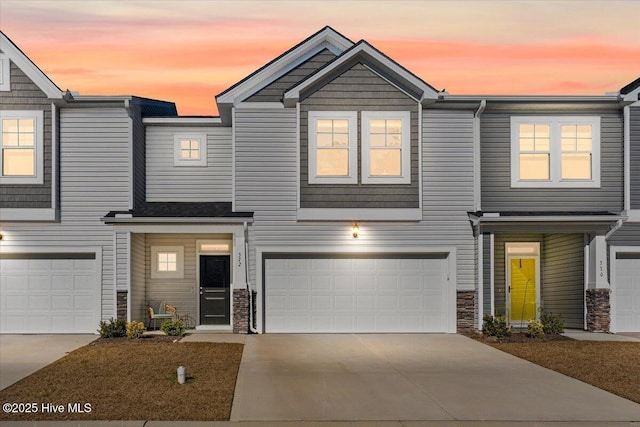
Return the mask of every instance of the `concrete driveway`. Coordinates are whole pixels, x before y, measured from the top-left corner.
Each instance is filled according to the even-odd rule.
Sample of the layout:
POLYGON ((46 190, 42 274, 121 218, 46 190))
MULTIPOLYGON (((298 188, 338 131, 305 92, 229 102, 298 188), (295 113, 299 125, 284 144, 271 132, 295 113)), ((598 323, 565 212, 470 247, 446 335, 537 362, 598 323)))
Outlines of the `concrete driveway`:
POLYGON ((96 339, 98 335, 24 335, 0 334, 0 390, 5 388, 60 358, 69 352, 87 344, 96 339))
POLYGON ((444 421, 448 420, 535 421, 640 421, 640 405, 565 376, 525 361, 459 335, 431 334, 339 335, 271 335, 247 336, 234 399, 231 421, 340 421, 407 420, 444 421))

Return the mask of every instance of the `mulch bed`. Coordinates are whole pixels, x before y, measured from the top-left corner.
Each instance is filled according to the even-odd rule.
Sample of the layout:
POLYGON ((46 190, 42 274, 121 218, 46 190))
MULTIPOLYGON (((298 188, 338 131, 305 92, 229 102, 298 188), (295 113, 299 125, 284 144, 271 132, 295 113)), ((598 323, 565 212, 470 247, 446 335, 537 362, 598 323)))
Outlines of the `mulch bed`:
POLYGON ((481 333, 475 333, 471 332, 468 336, 479 341, 489 344, 502 343, 536 343, 545 342, 568 341, 574 341, 570 338, 562 335, 553 335, 549 334, 538 338, 527 337, 524 332, 515 332, 506 337, 497 337, 485 335, 481 333))
POLYGON ((226 343, 174 342, 177 338, 158 335, 132 340, 126 338, 98 339, 89 345, 72 352, 50 365, 0 392, 1 403, 36 403, 31 407, 32 413, 12 413, 0 412, 0 421, 37 420, 204 420, 221 421, 229 419, 243 345, 226 343), (181 365, 186 367, 187 381, 184 385, 177 382, 176 369, 181 365), (58 408, 62 404, 63 411, 52 413, 52 408, 58 408), (82 413, 77 412, 77 408, 86 409, 82 413), (91 405, 87 412, 85 404, 91 405), (38 410, 33 413, 33 406, 38 410))

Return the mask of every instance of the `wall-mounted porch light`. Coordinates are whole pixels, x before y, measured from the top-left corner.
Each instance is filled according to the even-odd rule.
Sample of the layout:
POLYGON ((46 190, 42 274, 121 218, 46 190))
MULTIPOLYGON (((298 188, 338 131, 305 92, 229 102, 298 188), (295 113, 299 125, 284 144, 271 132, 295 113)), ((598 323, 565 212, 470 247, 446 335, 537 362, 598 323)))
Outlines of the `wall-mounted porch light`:
POLYGON ((353 238, 358 238, 359 236, 359 227, 357 223, 354 223, 352 228, 352 232, 353 238))

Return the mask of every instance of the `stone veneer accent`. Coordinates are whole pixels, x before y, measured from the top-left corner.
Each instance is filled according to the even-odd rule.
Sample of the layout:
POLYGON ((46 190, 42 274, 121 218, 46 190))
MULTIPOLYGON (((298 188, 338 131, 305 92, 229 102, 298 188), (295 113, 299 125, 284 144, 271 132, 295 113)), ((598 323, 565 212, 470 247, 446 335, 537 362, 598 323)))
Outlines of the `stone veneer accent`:
POLYGON ((476 291, 457 291, 457 332, 467 332, 475 329, 475 307, 476 291))
POLYGON ((127 318, 127 298, 128 294, 127 291, 117 291, 117 319, 122 319, 126 320, 127 318))
POLYGON ((238 334, 247 334, 249 331, 249 297, 247 289, 233 289, 233 333, 238 334))
POLYGON ((593 332, 610 332, 610 289, 587 289, 586 292, 587 326, 587 330, 593 332))

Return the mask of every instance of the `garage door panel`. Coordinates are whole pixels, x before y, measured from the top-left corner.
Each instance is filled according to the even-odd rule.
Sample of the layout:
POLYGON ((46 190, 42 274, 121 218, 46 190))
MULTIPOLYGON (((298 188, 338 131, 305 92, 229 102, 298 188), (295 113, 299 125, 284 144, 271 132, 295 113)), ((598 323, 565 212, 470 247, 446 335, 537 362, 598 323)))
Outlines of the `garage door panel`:
POLYGON ((640 332, 640 253, 619 253, 616 261, 616 268, 614 292, 613 297, 615 300, 615 318, 616 332, 640 332))
POLYGON ((35 274, 32 272, 29 273, 28 284, 29 290, 34 291, 46 291, 50 290, 51 284, 50 286, 51 278, 49 275, 41 274, 35 274))
POLYGON ((445 275, 446 259, 374 257, 330 258, 324 256, 317 259, 269 259, 265 260, 265 331, 270 332, 438 332, 447 331, 446 317, 451 312, 447 305, 454 303, 447 294, 445 275), (286 281, 292 286, 285 287, 279 284, 286 281))
POLYGON ((65 332, 90 333, 95 332, 100 311, 99 303, 100 288, 97 275, 98 263, 92 254, 77 254, 81 259, 74 259, 72 254, 46 253, 48 254, 25 254, 23 258, 12 254, 10 258, 0 260, 2 284, 0 297, 2 310, 0 314, 0 333, 61 333, 65 332))

